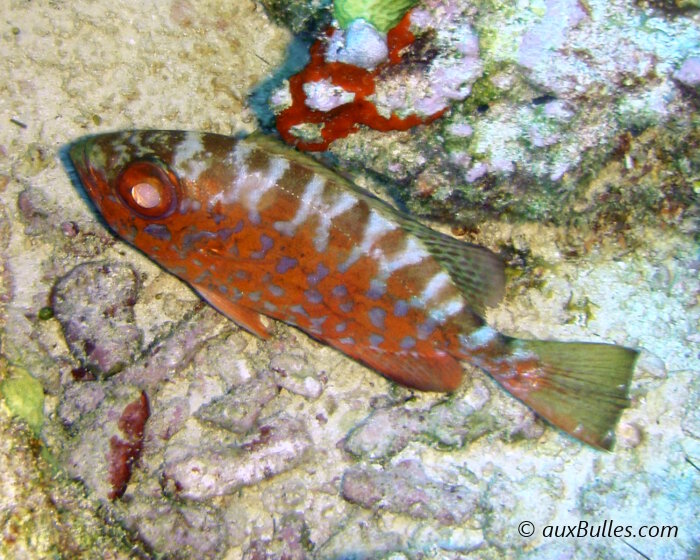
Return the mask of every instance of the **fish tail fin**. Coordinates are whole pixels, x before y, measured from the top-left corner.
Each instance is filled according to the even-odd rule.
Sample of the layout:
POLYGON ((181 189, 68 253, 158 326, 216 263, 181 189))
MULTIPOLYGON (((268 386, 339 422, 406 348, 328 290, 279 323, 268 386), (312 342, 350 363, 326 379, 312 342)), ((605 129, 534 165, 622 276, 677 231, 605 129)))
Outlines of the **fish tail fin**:
POLYGON ((594 447, 609 450, 614 446, 614 431, 622 412, 629 404, 628 391, 638 351, 628 348, 609 344, 593 343, 524 340, 498 335, 497 343, 472 362, 486 370, 511 393, 552 424, 578 439, 594 447))

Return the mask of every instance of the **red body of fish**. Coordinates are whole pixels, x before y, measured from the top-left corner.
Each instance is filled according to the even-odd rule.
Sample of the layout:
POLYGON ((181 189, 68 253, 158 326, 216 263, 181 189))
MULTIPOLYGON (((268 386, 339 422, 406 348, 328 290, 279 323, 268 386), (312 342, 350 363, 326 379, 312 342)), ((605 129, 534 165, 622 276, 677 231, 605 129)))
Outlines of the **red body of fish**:
POLYGON ((248 330, 264 338, 270 335, 260 316, 265 315, 289 323, 402 384, 422 390, 451 391, 461 383, 463 359, 487 371, 508 390, 554 424, 591 445, 609 449, 614 441, 613 430, 627 401, 627 390, 637 352, 615 345, 518 340, 502 335, 486 325, 481 316, 486 306, 499 302, 503 289, 503 265, 489 250, 464 243, 425 227, 302 154, 262 135, 241 139, 210 134, 174 131, 130 131, 88 137, 71 146, 70 156, 92 200, 115 231, 169 271, 184 279, 217 309, 248 330))

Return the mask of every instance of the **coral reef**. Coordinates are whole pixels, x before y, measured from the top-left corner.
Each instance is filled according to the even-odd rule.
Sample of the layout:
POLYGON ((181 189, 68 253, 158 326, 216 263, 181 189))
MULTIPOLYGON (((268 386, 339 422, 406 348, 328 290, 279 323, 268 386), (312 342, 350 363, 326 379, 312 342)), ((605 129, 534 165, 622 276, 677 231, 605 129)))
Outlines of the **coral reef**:
POLYGON ((277 129, 286 141, 303 150, 318 151, 327 149, 330 143, 357 131, 359 123, 380 131, 404 130, 440 117, 444 107, 426 113, 420 105, 415 112, 399 116, 395 113, 387 96, 376 90, 375 79, 393 68, 401 60, 400 53, 415 39, 408 29, 409 15, 388 32, 386 40, 366 31, 372 27, 362 23, 349 25, 346 31, 331 31, 327 47, 321 39, 311 47, 311 60, 303 71, 289 78, 288 91, 276 92, 272 98, 281 100, 277 119, 277 129), (389 63, 382 64, 387 58, 389 63))
POLYGON ((74 355, 78 356, 82 365, 98 375, 111 375, 124 367, 141 349, 142 334, 134 325, 133 309, 137 285, 137 277, 129 266, 117 263, 89 263, 77 267, 56 283, 51 302, 53 312, 61 324, 67 341, 74 355))
POLYGON ((299 33, 311 31, 326 26, 330 21, 333 10, 333 0, 298 0, 294 1, 284 0, 261 0, 260 2, 275 21, 279 23, 287 26, 295 33, 299 33))
MULTIPOLYGON (((471 228, 489 218, 506 215, 513 219, 542 220, 565 225, 585 224, 607 231, 615 221, 617 229, 627 229, 633 219, 674 221, 698 214, 689 203, 696 174, 698 145, 696 69, 700 38, 692 9, 679 12, 690 17, 665 18, 656 8, 630 9, 626 2, 550 0, 540 5, 514 7, 486 2, 469 3, 437 0, 421 2, 411 11, 409 29, 418 39, 403 53, 402 62, 375 76, 375 93, 369 99, 382 115, 443 115, 430 126, 403 133, 382 129, 383 136, 368 130, 330 142, 316 143, 314 150, 327 148, 347 167, 369 166, 377 178, 395 183, 395 192, 414 212, 471 228), (661 173, 662 187, 649 185, 667 165, 679 168, 674 178, 661 173), (615 173, 604 185, 594 183, 596 177, 609 175, 615 173), (609 56, 610 45, 616 45, 616 57, 609 56), (681 134, 666 134, 670 129, 683 130, 681 134), (610 207, 621 210, 611 217, 610 207)), ((282 118, 283 137, 292 144, 322 134, 315 125, 300 128, 295 138, 282 118)), ((283 111, 290 95, 283 90, 272 97, 273 110, 283 111)), ((327 90, 313 90, 306 101, 316 107, 314 96, 328 96, 327 90)))
POLYGON ((384 132, 408 129, 437 120, 454 101, 464 99, 469 95, 472 85, 481 75, 483 67, 479 59, 478 41, 463 12, 454 10, 435 17, 420 11, 406 13, 402 19, 392 22, 386 34, 361 17, 359 7, 351 19, 340 18, 341 29, 328 29, 327 38, 318 40, 311 48, 311 60, 303 71, 289 78, 288 84, 271 96, 272 108, 277 113, 277 129, 286 141, 303 150, 326 150, 332 142, 359 130, 361 125, 384 132), (415 44, 415 33, 422 37, 437 36, 430 42, 441 47, 430 50, 426 44, 415 44))
POLYGON ((477 506, 478 494, 475 490, 464 486, 449 485, 428 478, 419 462, 414 460, 406 460, 386 469, 359 466, 348 469, 344 474, 341 491, 344 498, 363 507, 377 511, 384 509, 405 514, 413 518, 422 518, 433 519, 444 525, 462 524, 471 517, 477 506))
MULTIPOLYGON (((489 312, 489 323, 513 336, 610 341, 643 349, 613 453, 598 453, 548 427, 477 370, 467 369, 465 384, 451 396, 419 394, 395 386, 340 354, 279 323, 266 343, 237 328, 105 228, 63 166, 60 146, 86 133, 138 127, 194 129, 228 133, 257 127, 245 96, 283 62, 291 33, 275 25, 255 3, 181 0, 144 6, 137 2, 10 2, 4 12, 0 137, 0 443, 0 556, 10 558, 343 558, 355 557, 526 558, 697 558, 698 546, 700 292, 697 229, 699 178, 697 64, 700 13, 693 1, 545 0, 518 2, 423 0, 412 9, 410 28, 416 39, 375 86, 375 96, 400 117, 415 113, 418 99, 448 109, 438 121, 406 131, 361 130, 329 145, 337 163, 379 194, 398 197, 413 212, 447 221, 442 229, 501 251, 511 265, 505 302, 489 312), (149 403, 140 454, 123 455, 132 470, 121 497, 110 499, 110 441, 138 442, 144 392, 149 403), (605 519, 633 528, 630 538, 546 538, 545 526, 601 525, 605 519), (675 536, 641 536, 640 526, 677 528, 675 536), (532 537, 517 533, 524 520, 534 524, 532 537), (139 422, 120 421, 128 408, 139 422)), ((276 0, 281 20, 299 13, 298 29, 323 29, 330 19, 330 1, 276 0)))

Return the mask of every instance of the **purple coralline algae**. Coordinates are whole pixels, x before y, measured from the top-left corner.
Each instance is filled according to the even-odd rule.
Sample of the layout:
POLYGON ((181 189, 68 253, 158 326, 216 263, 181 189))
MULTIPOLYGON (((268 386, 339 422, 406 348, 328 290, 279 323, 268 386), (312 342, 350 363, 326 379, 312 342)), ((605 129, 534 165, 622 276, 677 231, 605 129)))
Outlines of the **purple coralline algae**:
POLYGON ((685 85, 696 89, 700 87, 700 56, 696 56, 692 57, 685 59, 680 67, 672 76, 685 85))
POLYGON ((117 263, 89 263, 75 268, 56 284, 51 302, 56 317, 62 325, 66 339, 73 353, 85 367, 100 375, 110 375, 122 368, 140 351, 142 333, 134 324, 133 308, 138 280, 133 270, 126 265, 117 263))
POLYGON ((297 466, 302 462, 310 446, 310 441, 303 427, 294 418, 281 416, 261 422, 261 426, 240 441, 222 439, 216 432, 203 429, 199 426, 186 427, 172 439, 165 456, 163 479, 166 490, 178 497, 195 500, 201 500, 233 493, 242 487, 254 485, 297 466), (200 440, 213 442, 207 449, 191 443, 200 440))
MULTIPOLYGON (((614 2, 555 0, 514 6, 433 0, 420 3, 411 13, 412 29, 422 40, 417 41, 402 70, 378 78, 374 99, 381 111, 428 113, 447 106, 450 111, 425 129, 415 129, 413 133, 363 134, 336 141, 329 147, 344 164, 368 166, 386 180, 399 181, 405 202, 417 212, 469 225, 507 214, 519 219, 543 220, 564 223, 579 219, 580 208, 586 208, 587 221, 601 221, 606 213, 606 204, 591 204, 585 181, 621 156, 620 141, 627 133, 636 139, 645 130, 653 139, 655 127, 670 123, 677 127, 690 127, 700 40, 700 33, 690 17, 667 18, 656 10, 635 8, 620 0, 614 2)), ((648 219, 663 205, 687 205, 692 195, 687 187, 670 187, 655 196, 652 184, 636 181, 630 199, 612 192, 614 203, 648 219)), ((691 160, 694 141, 679 144, 678 158, 691 160)), ((629 158, 623 163, 634 172, 644 173, 641 163, 629 158)), ((659 138, 661 146, 674 139, 659 138)), ((650 142, 643 136, 636 142, 650 142)))
POLYGON ((386 510, 404 514, 414 518, 428 518, 436 520, 441 524, 450 525, 464 523, 476 510, 478 493, 475 489, 453 484, 449 484, 429 478, 418 461, 412 460, 404 460, 389 468, 382 468, 363 466, 352 467, 344 473, 341 489, 343 497, 349 501, 375 511, 386 510))
MULTIPOLYGON (((697 558, 698 469, 700 462, 697 199, 700 192, 697 76, 700 45, 698 1, 534 0, 519 2, 421 0, 408 17, 415 39, 377 81, 373 102, 400 115, 446 108, 436 121, 404 131, 361 130, 329 145, 336 167, 365 171, 353 179, 379 193, 397 195, 416 216, 442 218, 442 228, 500 252, 508 259, 509 286, 503 306, 489 310, 489 323, 513 336, 612 341, 642 349, 628 407, 620 421, 615 453, 596 453, 552 429, 487 378, 466 368, 464 385, 449 396, 409 392, 283 324, 272 323, 273 336, 264 342, 241 330, 109 232, 61 165, 61 145, 84 134, 137 126, 218 131, 255 129, 255 113, 245 103, 255 83, 279 71, 292 35, 271 23, 257 2, 154 2, 151 17, 133 17, 144 7, 126 0, 117 9, 102 2, 7 2, 0 66, 3 71, 0 141, 0 507, 0 557, 271 559, 360 558, 697 558), (674 537, 545 538, 545 526, 599 525, 608 519, 621 526, 678 529, 674 537), (534 523, 532 537, 517 533, 523 521, 534 523)), ((288 14, 295 30, 319 31, 331 23, 331 0, 263 0, 266 7, 288 14)), ((337 88, 321 82, 308 92, 323 111, 347 99, 337 88)), ((357 58, 344 39, 337 51, 357 58)))

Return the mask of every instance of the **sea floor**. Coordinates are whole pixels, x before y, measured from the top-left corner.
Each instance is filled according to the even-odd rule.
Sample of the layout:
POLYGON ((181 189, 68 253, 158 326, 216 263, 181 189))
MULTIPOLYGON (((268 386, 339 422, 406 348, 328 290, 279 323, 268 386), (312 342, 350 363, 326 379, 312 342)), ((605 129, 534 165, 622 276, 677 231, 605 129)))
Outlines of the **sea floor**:
POLYGON ((617 447, 609 453, 592 449, 544 423, 480 371, 467 368, 463 387, 450 396, 410 392, 287 325, 277 324, 271 341, 261 342, 205 305, 189 288, 113 235, 86 199, 65 158, 65 145, 86 133, 133 128, 193 129, 229 134, 257 129, 256 115, 246 102, 250 90, 283 63, 291 35, 270 22, 261 6, 251 0, 231 2, 175 0, 171 2, 10 2, 3 12, 0 45, 0 305, 0 467, 1 556, 8 558, 528 558, 691 559, 700 556, 700 278, 700 251, 690 222, 628 224, 624 232, 611 235, 535 222, 486 219, 468 240, 495 248, 509 244, 529 259, 511 282, 504 302, 487 314, 489 324, 513 336, 610 342, 641 349, 631 389, 631 403, 617 427, 617 447), (114 438, 130 438, 119 418, 140 403, 146 393, 150 415, 144 427, 143 447, 120 497, 114 497, 114 438), (99 346, 118 372, 106 379, 95 379, 82 363, 88 341, 99 346))

